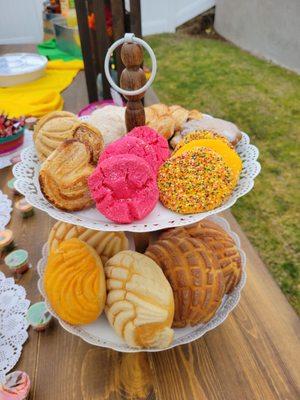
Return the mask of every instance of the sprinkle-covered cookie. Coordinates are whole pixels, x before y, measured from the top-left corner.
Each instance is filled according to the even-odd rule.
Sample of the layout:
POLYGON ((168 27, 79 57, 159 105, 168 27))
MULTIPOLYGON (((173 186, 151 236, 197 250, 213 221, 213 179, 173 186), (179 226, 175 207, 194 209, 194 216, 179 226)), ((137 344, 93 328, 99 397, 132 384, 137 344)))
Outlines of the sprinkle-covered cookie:
POLYGON ((176 157, 172 157, 163 164, 159 170, 158 177, 158 186, 160 194, 160 199, 164 206, 176 212, 185 214, 202 212, 214 209, 222 204, 224 200, 229 197, 235 185, 235 179, 231 169, 226 164, 221 156, 213 150, 205 147, 186 152, 176 157))

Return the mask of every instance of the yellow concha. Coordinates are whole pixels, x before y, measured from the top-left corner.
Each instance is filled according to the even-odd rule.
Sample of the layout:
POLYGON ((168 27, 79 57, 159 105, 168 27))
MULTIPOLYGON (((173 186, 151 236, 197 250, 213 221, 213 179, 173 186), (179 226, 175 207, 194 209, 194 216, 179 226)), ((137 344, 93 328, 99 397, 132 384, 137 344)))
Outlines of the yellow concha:
POLYGON ((79 325, 90 323, 97 319, 104 309, 106 298, 106 288, 105 277, 102 263, 100 258, 94 249, 87 244, 76 238, 64 241, 54 250, 50 252, 44 275, 44 287, 48 301, 53 309, 61 319, 71 324, 79 325))
POLYGON ((181 147, 174 153, 172 157, 176 157, 186 152, 195 150, 196 148, 203 147, 209 148, 213 150, 219 154, 223 159, 227 166, 233 171, 234 175, 237 179, 242 169, 242 162, 239 156, 236 151, 229 147, 223 140, 217 139, 200 139, 198 140, 193 140, 181 147))
POLYGON ((52 228, 48 239, 49 249, 52 250, 57 248, 61 242, 75 237, 79 239, 93 247, 101 258, 103 265, 107 262, 107 260, 119 252, 125 250, 129 249, 129 242, 124 232, 110 232, 98 231, 58 221, 52 228))

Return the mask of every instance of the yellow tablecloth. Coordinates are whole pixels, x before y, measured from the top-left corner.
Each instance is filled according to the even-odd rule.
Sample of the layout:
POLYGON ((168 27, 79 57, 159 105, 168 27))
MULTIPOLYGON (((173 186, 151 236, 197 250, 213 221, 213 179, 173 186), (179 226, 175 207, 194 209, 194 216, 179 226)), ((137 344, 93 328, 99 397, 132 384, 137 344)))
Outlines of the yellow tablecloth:
POLYGON ((83 63, 81 60, 67 61, 56 60, 48 62, 45 76, 35 81, 25 84, 7 88, 0 88, 0 112, 8 113, 10 117, 31 116, 40 117, 51 111, 63 109, 63 99, 60 93, 69 86, 80 69, 83 69, 83 63))

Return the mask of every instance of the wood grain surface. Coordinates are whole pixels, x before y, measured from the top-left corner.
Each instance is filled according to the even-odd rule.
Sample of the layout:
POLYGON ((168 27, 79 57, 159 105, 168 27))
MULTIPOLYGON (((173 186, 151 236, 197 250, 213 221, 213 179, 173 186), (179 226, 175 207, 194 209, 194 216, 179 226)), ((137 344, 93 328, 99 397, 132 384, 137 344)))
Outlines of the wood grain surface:
MULTIPOLYGON (((215 400, 295 400, 300 398, 300 365, 299 320, 236 221, 228 211, 225 215, 233 230, 238 233, 247 256, 247 272, 248 278, 239 304, 222 325, 195 342, 166 351, 157 353, 122 354, 117 352, 92 346, 63 330, 55 320, 46 332, 37 333, 29 329, 29 338, 24 346, 21 358, 16 367, 29 373, 32 383, 30 400, 119 400, 123 399, 180 400, 202 399, 215 400)), ((42 244, 46 241, 50 228, 55 221, 37 209, 33 218, 24 221, 14 210, 9 227, 14 231, 18 246, 28 250, 33 267, 17 282, 26 288, 30 301, 35 302, 42 299, 37 290, 37 279, 36 264, 40 257, 42 244)), ((82 71, 64 93, 65 109, 76 112, 87 103, 87 94, 82 71)), ((12 176, 10 167, 0 171, 0 189, 7 193, 6 182, 12 176)), ((11 51, 29 50, 33 47, 2 47, 0 52, 11 51)), ((8 277, 10 273, 2 263, 0 268, 8 277)), ((154 100, 148 96, 147 102, 154 100)))

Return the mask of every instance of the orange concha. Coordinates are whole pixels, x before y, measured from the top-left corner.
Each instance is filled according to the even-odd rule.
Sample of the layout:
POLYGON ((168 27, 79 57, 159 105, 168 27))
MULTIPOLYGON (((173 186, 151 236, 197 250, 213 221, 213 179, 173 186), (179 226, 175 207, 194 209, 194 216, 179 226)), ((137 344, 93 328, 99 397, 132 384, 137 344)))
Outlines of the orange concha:
POLYGON ((100 257, 92 247, 76 238, 72 238, 61 243, 56 250, 52 251, 49 256, 45 271, 44 280, 44 287, 47 298, 53 309, 61 319, 71 324, 77 325, 90 323, 97 319, 102 312, 106 301, 106 287, 103 266, 100 257))

